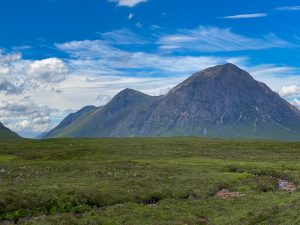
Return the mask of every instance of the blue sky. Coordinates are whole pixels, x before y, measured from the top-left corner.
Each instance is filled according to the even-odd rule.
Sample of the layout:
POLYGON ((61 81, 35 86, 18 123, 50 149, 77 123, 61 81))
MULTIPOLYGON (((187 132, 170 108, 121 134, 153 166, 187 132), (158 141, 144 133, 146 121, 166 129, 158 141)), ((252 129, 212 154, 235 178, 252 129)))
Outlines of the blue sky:
POLYGON ((66 115, 86 105, 103 105, 119 91, 127 87, 136 89, 152 95, 163 94, 192 74, 207 67, 228 62, 234 63, 250 72, 257 79, 265 83, 293 104, 300 108, 300 30, 299 26, 300 16, 300 1, 282 0, 251 0, 212 0, 208 1, 188 0, 183 1, 165 0, 15 0, 1 0, 0 5, 0 27, 2 31, 0 38, 0 121, 20 134, 29 138, 52 128, 66 115))

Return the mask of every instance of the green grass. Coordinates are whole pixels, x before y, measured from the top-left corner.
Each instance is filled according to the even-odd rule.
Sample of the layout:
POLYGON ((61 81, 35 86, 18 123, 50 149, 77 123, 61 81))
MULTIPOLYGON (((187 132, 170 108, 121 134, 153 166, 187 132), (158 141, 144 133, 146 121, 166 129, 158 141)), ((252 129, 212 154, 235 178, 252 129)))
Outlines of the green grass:
POLYGON ((300 143, 238 140, 225 140, 194 138, 148 138, 116 139, 59 139, 35 141, 31 140, 24 140, 0 142, 0 224, 76 224, 146 225, 187 224, 225 224, 229 225, 240 224, 300 224, 300 190, 290 194, 277 189, 277 178, 283 178, 300 185, 300 143), (216 199, 213 194, 223 188, 244 193, 243 197, 236 199, 216 199))

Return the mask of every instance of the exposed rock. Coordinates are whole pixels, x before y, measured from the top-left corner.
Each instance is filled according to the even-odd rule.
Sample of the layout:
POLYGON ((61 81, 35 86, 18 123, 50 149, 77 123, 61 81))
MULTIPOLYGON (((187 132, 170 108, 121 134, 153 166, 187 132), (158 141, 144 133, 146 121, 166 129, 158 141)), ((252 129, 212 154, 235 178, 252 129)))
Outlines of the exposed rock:
POLYGON ((293 183, 285 180, 278 180, 279 188, 279 190, 287 191, 288 192, 292 192, 296 191, 297 188, 296 187, 293 183))

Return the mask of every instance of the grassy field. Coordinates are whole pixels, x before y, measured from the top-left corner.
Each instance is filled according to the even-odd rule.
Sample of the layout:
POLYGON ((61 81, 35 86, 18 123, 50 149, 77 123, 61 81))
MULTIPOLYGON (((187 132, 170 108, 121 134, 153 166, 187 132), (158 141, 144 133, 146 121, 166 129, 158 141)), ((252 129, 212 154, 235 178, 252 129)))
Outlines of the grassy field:
POLYGON ((290 193, 278 190, 278 179, 284 179, 292 182, 296 185, 300 185, 300 143, 283 142, 218 140, 195 138, 142 138, 138 139, 63 139, 35 141, 31 140, 24 140, 0 142, 0 224, 37 224, 48 225, 67 224, 74 225, 79 224, 92 225, 96 224, 119 225, 183 225, 202 224, 213 225, 225 224, 229 225, 242 224, 278 224, 295 225, 300 224, 300 190, 290 193), (237 198, 220 199, 215 197, 215 193, 223 188, 244 194, 237 198))

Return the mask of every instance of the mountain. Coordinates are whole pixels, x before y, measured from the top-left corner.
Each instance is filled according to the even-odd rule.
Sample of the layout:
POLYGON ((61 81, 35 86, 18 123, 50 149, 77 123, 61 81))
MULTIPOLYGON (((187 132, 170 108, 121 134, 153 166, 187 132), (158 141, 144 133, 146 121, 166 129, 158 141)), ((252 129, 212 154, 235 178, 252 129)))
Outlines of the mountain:
POLYGON ((1 123, 0 124, 0 140, 8 140, 19 139, 20 137, 15 133, 6 127, 1 123))
POLYGON ((80 116, 70 119, 66 118, 62 123, 47 134, 45 138, 60 137, 112 137, 121 136, 125 137, 136 136, 202 136, 226 138, 249 138, 291 140, 300 140, 300 111, 283 99, 264 84, 255 80, 249 73, 232 64, 226 64, 209 68, 195 74, 174 88, 167 95, 156 97, 150 96, 134 90, 126 89, 119 93, 106 105, 98 108, 94 108, 82 113, 78 112, 80 116))
POLYGON ((63 134, 65 129, 67 129, 77 121, 79 121, 85 117, 88 113, 98 108, 94 106, 87 106, 74 113, 72 113, 65 118, 57 127, 49 132, 39 137, 38 139, 44 138, 48 136, 59 136, 63 134))
POLYGON ((124 136, 131 135, 131 133, 127 133, 124 129, 122 132, 120 126, 124 126, 123 123, 129 122, 123 119, 127 117, 132 113, 140 108, 144 104, 146 104, 157 98, 142 93, 131 89, 125 89, 115 96, 107 105, 100 107, 86 107, 78 111, 77 113, 71 114, 64 119, 59 125, 47 134, 44 138, 61 137, 95 137, 118 136, 124 136), (127 135, 122 135, 122 133, 126 133, 127 135))

